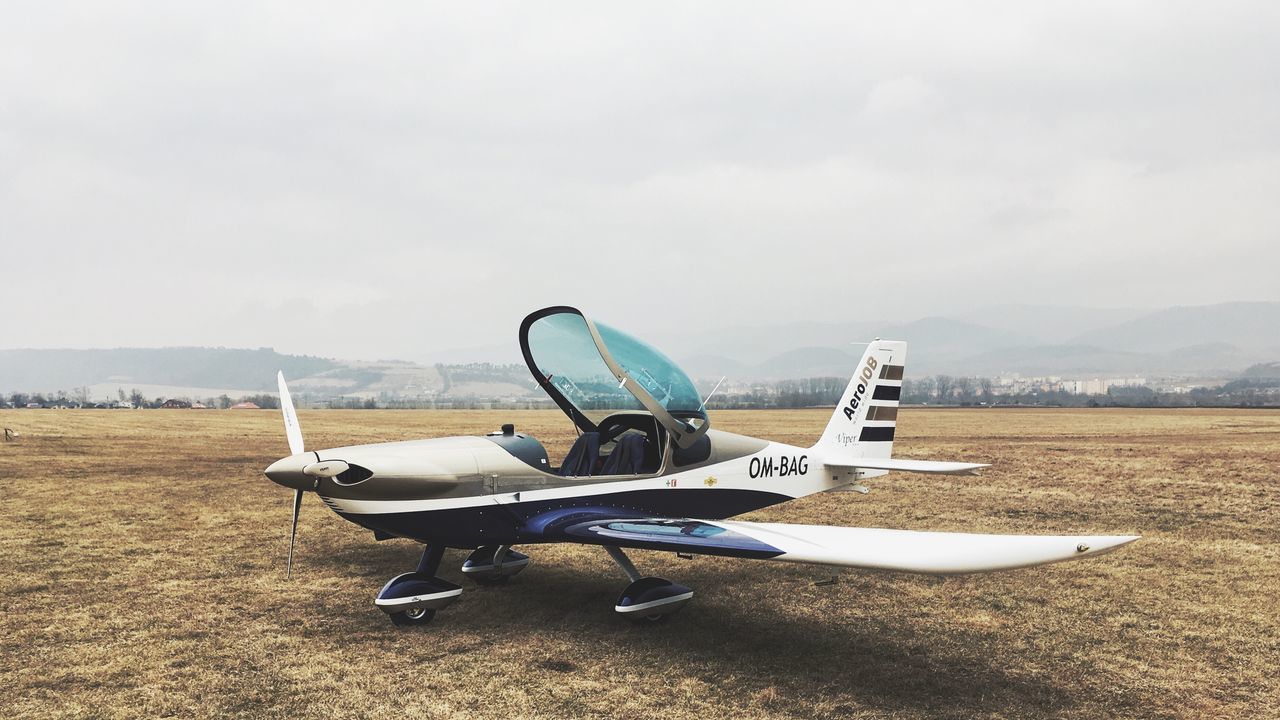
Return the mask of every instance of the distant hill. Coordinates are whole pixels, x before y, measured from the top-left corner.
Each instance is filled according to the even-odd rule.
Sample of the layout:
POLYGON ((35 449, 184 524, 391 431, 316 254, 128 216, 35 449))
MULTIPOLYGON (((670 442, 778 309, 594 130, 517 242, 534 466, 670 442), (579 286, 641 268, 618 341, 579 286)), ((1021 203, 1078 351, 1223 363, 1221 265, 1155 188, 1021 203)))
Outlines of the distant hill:
POLYGON ((878 333, 881 323, 821 323, 809 321, 798 321, 793 323, 758 326, 726 326, 695 334, 677 333, 645 338, 673 357, 681 359, 706 356, 730 358, 735 362, 750 367, 763 363, 780 354, 798 348, 831 347, 839 348, 855 342, 866 342, 878 333))
POLYGON ((150 396, 205 398, 225 393, 235 397, 256 393, 275 394, 277 371, 283 370, 296 397, 306 400, 321 400, 338 397, 427 399, 444 401, 478 399, 518 400, 537 396, 537 388, 524 365, 479 363, 444 365, 425 365, 402 361, 347 361, 277 353, 273 349, 181 348, 125 348, 104 350, 0 350, 0 392, 73 393, 79 387, 89 387, 91 400, 112 399, 120 391, 138 390, 150 396))
POLYGON ((1151 309, 1123 308, 1090 308, 1062 306, 1019 304, 994 305, 956 316, 956 319, 1021 336, 1040 344, 1058 345, 1065 344, 1082 334, 1134 320, 1151 313, 1151 309))
POLYGON ((850 375, 859 358, 852 354, 839 349, 826 347, 811 347, 792 350, 779 354, 752 368, 752 379, 768 379, 773 380, 812 377, 838 377, 850 375))
POLYGON ((931 373, 948 372, 957 359, 964 358, 1005 348, 1024 346, 1033 342, 1030 338, 1016 333, 943 317, 931 317, 904 324, 887 326, 878 335, 885 339, 906 340, 908 344, 908 364, 912 372, 931 373))
POLYGON ((279 354, 270 348, 248 349, 177 347, 173 348, 131 348, 75 350, 55 349, 30 349, 0 350, 0 389, 47 391, 106 383, 132 383, 209 388, 231 388, 260 391, 275 390, 278 369, 293 377, 309 376, 338 367, 335 361, 316 357, 279 354))
MULTIPOLYGON (((1280 359, 1280 303, 1260 302, 1172 308, 1156 311, 1015 305, 997 306, 959 317, 929 317, 906 323, 864 323, 841 325, 806 322, 766 328, 726 328, 710 335, 723 346, 695 357, 720 357, 722 368, 739 364, 737 373, 715 370, 713 365, 701 360, 687 364, 688 372, 698 378, 718 377, 723 373, 738 381, 746 381, 850 374, 861 349, 858 344, 876 337, 909 341, 908 375, 941 374, 992 375, 1014 373, 1038 375, 1178 375, 1228 377, 1254 364, 1280 359)), ((705 337, 699 347, 711 345, 705 337)))
POLYGON ((701 378, 715 380, 723 376, 728 376, 736 378, 745 378, 749 374, 751 366, 734 359, 729 358, 722 355, 704 354, 681 357, 678 361, 683 370, 693 378, 701 378))
POLYGON ((1073 343, 1094 345, 1139 352, 1166 352, 1189 346, 1210 343, 1227 343, 1240 348, 1273 350, 1280 348, 1280 302, 1238 302, 1201 306, 1167 308, 1129 321, 1083 333, 1073 339, 1073 343))
POLYGON ((1251 366, 1241 373, 1241 378, 1254 379, 1280 380, 1280 361, 1263 363, 1251 366))
POLYGON ((696 378, 717 378, 723 373, 738 381, 771 380, 826 376, 843 377, 851 374, 865 344, 876 337, 909 340, 909 363, 914 373, 946 372, 955 360, 1003 348, 1029 344, 1030 340, 1017 334, 947 318, 929 317, 907 323, 895 324, 886 323, 871 327, 823 325, 805 322, 790 330, 776 327, 762 333, 760 328, 743 329, 745 335, 725 344, 727 348, 737 348, 749 357, 761 359, 756 362, 742 362, 740 357, 724 353, 678 356, 678 360, 690 375, 696 378), (822 340, 810 345, 798 344, 788 345, 776 338, 810 338, 820 336, 822 340))
POLYGON ((1093 345, 1053 345, 1007 348, 957 360, 952 366, 955 373, 988 376, 1018 373, 1024 375, 1055 375, 1071 377, 1118 375, 1176 375, 1218 377, 1232 376, 1259 358, 1256 352, 1248 351, 1226 343, 1211 343, 1180 348, 1168 352, 1152 353, 1135 352, 1093 345))

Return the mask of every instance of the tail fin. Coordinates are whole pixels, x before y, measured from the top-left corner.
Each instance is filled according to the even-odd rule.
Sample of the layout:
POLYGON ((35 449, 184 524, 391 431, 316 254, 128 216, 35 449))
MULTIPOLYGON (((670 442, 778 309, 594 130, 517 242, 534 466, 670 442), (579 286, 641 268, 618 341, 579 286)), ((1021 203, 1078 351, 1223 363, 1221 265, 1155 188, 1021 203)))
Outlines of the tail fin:
POLYGON ((851 457, 874 458, 890 458, 906 356, 907 342, 877 340, 869 344, 852 378, 816 447, 851 457))

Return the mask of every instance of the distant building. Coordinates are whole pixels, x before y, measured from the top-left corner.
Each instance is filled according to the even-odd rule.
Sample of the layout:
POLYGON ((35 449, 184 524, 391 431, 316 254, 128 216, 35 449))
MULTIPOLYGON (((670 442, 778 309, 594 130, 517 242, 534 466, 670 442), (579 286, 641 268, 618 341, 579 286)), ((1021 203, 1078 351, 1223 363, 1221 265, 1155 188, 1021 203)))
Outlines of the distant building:
POLYGON ((1088 380, 1077 380, 1064 383, 1064 388, 1068 393, 1095 395, 1106 394, 1111 387, 1136 387, 1145 386, 1147 383, 1145 378, 1111 378, 1107 379, 1095 378, 1088 380))
POLYGON ((191 409, 208 409, 208 406, 201 402, 197 401, 190 405, 191 409))
POLYGON ((230 409, 250 410, 253 409, 262 409, 258 405, 252 402, 242 402, 231 406, 230 409))
POLYGON ((170 399, 162 403, 160 407, 164 409, 188 409, 192 407, 192 404, 186 401, 177 399, 170 399))

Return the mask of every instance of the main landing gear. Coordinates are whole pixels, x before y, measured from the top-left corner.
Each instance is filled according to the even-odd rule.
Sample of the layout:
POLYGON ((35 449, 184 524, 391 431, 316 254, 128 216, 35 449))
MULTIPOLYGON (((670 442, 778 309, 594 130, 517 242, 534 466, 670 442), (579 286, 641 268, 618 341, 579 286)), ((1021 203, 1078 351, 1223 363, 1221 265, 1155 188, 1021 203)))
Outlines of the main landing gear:
MULTIPOLYGON (((463 591, 462 587, 436 576, 445 549, 443 545, 432 544, 425 547, 416 571, 396 576, 385 584, 375 599, 375 605, 389 616, 393 623, 399 626, 425 625, 433 619, 437 611, 452 603, 463 591)), ((616 546, 604 546, 611 557, 627 575, 631 582, 620 594, 614 606, 614 611, 637 623, 645 624, 658 622, 679 610, 692 599, 694 592, 689 588, 662 578, 642 576, 624 552, 616 546)), ((529 557, 504 545, 482 547, 472 552, 462 567, 462 572, 480 585, 503 584, 529 565, 529 557)))
MULTIPOLYGON (((443 609, 463 592, 463 588, 446 580, 436 577, 445 547, 441 545, 426 545, 416 571, 399 575, 387 582, 375 598, 375 605, 388 614, 393 623, 399 626, 425 625, 433 619, 437 610, 443 609)), ((462 566, 462 572, 481 585, 503 584, 529 564, 529 557, 512 549, 506 545, 483 546, 473 552, 462 566)))
POLYGON ((509 545, 482 546, 473 552, 463 564, 461 571, 479 585, 497 585, 504 584, 521 571, 529 564, 529 557, 511 549, 509 545))
POLYGON ((676 612, 691 600, 694 593, 690 588, 661 578, 653 577, 643 577, 620 548, 606 545, 605 549, 632 581, 622 592, 615 604, 614 611, 638 623, 655 623, 676 612))
POLYGON ((436 611, 448 605, 462 593, 462 587, 435 576, 445 549, 443 545, 427 545, 415 572, 400 574, 386 583, 375 599, 375 605, 388 614, 393 623, 399 626, 425 625, 433 619, 436 611))

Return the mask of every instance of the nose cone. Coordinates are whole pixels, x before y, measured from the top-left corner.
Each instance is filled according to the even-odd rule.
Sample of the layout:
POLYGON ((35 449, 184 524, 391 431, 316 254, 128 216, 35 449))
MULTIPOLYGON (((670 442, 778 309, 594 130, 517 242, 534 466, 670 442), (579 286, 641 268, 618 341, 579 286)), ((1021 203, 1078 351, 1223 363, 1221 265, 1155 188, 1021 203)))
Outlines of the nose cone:
POLYGON ((316 479, 304 473, 304 467, 316 461, 315 453, 301 453, 280 459, 268 467, 264 472, 270 480, 280 485, 294 489, 308 490, 313 488, 316 479))

